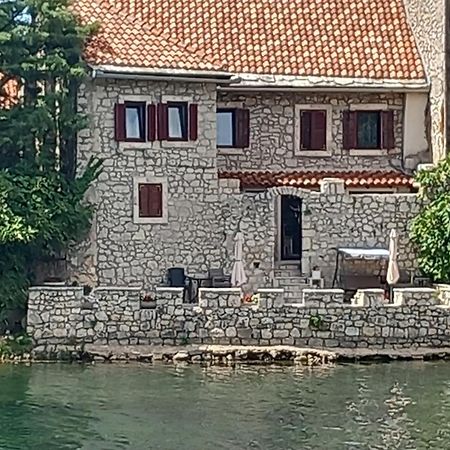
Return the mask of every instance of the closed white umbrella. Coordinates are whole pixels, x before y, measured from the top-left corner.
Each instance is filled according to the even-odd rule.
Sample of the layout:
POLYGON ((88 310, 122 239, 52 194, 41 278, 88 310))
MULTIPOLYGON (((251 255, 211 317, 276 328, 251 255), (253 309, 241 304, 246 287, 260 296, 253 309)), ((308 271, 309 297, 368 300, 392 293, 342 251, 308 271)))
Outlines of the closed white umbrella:
POLYGON ((388 284, 392 286, 398 282, 400 277, 398 265, 397 261, 398 245, 398 239, 397 234, 395 229, 392 229, 390 233, 389 242, 389 260, 386 279, 388 284))
POLYGON ((243 285, 247 282, 247 277, 245 273, 244 266, 242 260, 243 246, 244 238, 242 233, 238 232, 235 237, 235 259, 231 276, 231 283, 233 287, 239 287, 243 285))

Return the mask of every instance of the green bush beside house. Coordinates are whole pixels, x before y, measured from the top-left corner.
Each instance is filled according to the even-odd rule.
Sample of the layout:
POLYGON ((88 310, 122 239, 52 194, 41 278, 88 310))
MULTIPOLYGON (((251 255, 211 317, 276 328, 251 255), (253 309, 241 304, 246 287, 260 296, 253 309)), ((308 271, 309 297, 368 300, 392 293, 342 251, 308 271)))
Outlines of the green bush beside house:
POLYGON ((0 331, 5 328, 4 320, 9 310, 26 310, 27 289, 33 281, 36 264, 41 258, 63 251, 82 238, 89 229, 93 209, 83 201, 86 192, 101 170, 101 161, 90 161, 82 175, 77 176, 76 148, 77 132, 85 126, 86 118, 77 113, 76 97, 78 87, 86 72, 82 56, 83 46, 94 29, 80 26, 69 9, 69 0, 7 0, 0 3, 0 104, 7 107, 0 108, 0 331), (16 87, 18 95, 11 99, 11 84, 16 87))

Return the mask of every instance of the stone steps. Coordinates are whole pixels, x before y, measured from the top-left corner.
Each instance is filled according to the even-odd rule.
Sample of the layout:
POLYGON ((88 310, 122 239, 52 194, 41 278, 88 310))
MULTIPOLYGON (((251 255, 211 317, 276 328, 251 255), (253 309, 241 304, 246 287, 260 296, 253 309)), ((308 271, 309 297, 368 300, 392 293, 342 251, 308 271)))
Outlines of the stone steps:
POLYGON ((286 276, 284 277, 276 277, 275 279, 277 283, 280 287, 293 286, 306 286, 308 285, 308 281, 306 277, 297 276, 297 277, 286 276))
POLYGON ((283 288, 285 293, 284 296, 289 303, 302 301, 302 291, 309 287, 307 278, 301 275, 298 270, 294 270, 291 265, 288 269, 281 270, 281 269, 275 271, 274 287, 283 288))

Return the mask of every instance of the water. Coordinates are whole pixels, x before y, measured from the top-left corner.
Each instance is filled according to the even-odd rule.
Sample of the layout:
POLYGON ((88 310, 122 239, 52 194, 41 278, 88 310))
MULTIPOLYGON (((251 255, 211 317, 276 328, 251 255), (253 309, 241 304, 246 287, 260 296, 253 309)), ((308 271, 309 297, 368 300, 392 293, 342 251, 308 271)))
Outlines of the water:
POLYGON ((136 449, 188 450, 289 449, 301 450, 314 449, 450 449, 450 363, 401 363, 365 366, 353 365, 308 369, 251 366, 236 368, 188 366, 184 367, 144 365, 140 366, 97 365, 93 366, 69 365, 0 366, 0 449, 87 449, 91 450, 136 449))

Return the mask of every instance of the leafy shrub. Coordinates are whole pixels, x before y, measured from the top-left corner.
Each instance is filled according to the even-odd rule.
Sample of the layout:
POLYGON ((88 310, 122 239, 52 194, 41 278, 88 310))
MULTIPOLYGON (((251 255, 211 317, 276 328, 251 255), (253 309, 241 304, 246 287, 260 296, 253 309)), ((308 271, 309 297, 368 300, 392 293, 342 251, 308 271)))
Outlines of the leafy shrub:
POLYGON ((410 235, 418 250, 419 265, 423 273, 435 282, 450 283, 450 156, 435 167, 429 170, 422 170, 417 174, 416 179, 421 186, 422 209, 412 223, 410 235))

